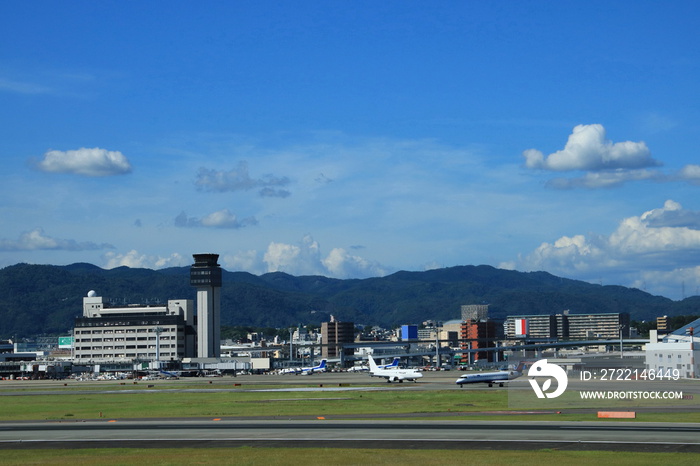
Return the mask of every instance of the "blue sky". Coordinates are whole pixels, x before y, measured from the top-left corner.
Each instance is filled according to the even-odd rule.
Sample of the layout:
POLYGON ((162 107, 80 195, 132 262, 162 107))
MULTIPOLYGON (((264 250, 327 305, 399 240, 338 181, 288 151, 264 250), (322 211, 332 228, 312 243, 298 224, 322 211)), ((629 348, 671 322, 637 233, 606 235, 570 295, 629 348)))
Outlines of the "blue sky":
POLYGON ((0 268, 20 262, 59 265, 85 261, 107 268, 121 266, 156 268, 191 265, 193 253, 218 252, 223 267, 259 274, 278 270, 297 275, 317 274, 340 278, 379 276, 396 271, 483 264, 524 271, 541 270, 594 283, 632 286, 676 299, 698 293, 700 282, 700 163, 695 146, 700 127, 700 41, 697 31, 700 3, 688 1, 492 2, 340 1, 258 2, 38 2, 4 2, 0 7, 0 153, 4 168, 0 173, 0 268))

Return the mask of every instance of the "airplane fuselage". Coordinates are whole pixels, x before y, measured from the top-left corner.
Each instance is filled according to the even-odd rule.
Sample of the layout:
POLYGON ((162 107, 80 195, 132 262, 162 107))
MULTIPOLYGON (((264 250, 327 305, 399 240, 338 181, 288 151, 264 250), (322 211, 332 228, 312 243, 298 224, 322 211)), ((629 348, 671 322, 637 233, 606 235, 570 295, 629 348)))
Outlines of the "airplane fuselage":
POLYGON ((393 368, 387 369, 378 367, 371 355, 369 357, 370 375, 374 377, 385 377, 389 383, 394 381, 403 382, 404 380, 413 381, 422 377, 422 373, 411 369, 403 369, 393 368))
POLYGON ((517 377, 521 374, 517 372, 500 371, 496 372, 488 372, 484 373, 468 374, 461 377, 455 383, 463 387, 463 384, 478 383, 487 383, 491 386, 496 383, 500 386, 504 386, 504 383, 517 377))

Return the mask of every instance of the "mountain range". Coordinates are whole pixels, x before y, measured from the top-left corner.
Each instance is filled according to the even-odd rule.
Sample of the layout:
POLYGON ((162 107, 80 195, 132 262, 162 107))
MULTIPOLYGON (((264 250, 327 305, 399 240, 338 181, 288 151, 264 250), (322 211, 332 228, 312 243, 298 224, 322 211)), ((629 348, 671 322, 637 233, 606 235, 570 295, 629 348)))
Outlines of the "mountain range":
MULTIPOLYGON (((279 271, 258 276, 245 272, 223 271, 221 325, 270 327, 281 328, 299 325, 317 325, 333 316, 338 320, 391 328, 403 324, 418 324, 427 320, 444 321, 461 318, 461 304, 489 304, 490 318, 503 319, 508 315, 551 314, 568 310, 572 313, 629 312, 632 320, 648 320, 664 315, 672 316, 696 313, 700 305, 700 297, 692 297, 679 301, 620 286, 605 286, 558 277, 545 272, 522 272, 498 269, 487 265, 474 266, 468 265, 417 272, 402 271, 383 277, 360 279, 336 279, 319 276, 293 276, 279 271)), ((19 264, 0 269, 0 338, 18 338, 46 334, 64 334, 73 327, 74 318, 82 315, 82 299, 91 290, 115 304, 164 304, 169 299, 195 299, 196 291, 189 283, 189 266, 156 270, 122 267, 107 270, 84 262, 63 266, 19 264)))

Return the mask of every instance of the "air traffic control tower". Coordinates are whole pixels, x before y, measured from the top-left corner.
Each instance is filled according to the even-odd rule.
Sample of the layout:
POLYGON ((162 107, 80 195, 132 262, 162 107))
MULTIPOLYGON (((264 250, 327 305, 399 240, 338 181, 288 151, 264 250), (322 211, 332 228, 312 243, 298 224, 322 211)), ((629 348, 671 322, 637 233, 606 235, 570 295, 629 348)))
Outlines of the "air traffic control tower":
POLYGON ((197 288, 197 335, 198 339, 197 348, 197 358, 220 358, 220 298, 222 282, 222 270, 217 262, 219 254, 193 254, 194 263, 190 270, 190 284, 197 288))

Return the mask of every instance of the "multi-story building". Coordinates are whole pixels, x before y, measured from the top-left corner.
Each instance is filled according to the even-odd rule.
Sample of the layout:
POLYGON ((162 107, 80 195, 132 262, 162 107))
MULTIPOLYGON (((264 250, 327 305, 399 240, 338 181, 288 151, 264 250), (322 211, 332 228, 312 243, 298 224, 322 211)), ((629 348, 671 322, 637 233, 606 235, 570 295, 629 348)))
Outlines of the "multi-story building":
POLYGON ((418 327, 415 325, 402 325, 400 329, 400 339, 403 341, 415 340, 418 339, 418 327))
POLYGON ((77 362, 152 360, 170 361, 195 356, 194 304, 192 300, 169 300, 166 306, 146 306, 140 305, 112 306, 92 291, 83 300, 83 316, 75 319, 74 338, 74 357, 77 362))
POLYGON ((480 362, 494 362, 501 359, 500 355, 496 355, 494 350, 486 351, 477 351, 482 349, 491 348, 496 348, 497 329, 495 322, 490 320, 478 321, 468 320, 462 323, 460 336, 462 349, 476 351, 469 353, 463 353, 461 364, 470 364, 480 362))
POLYGON ((673 382, 679 378, 700 378, 700 337, 696 336, 700 333, 700 318, 689 324, 664 336, 659 342, 658 337, 658 331, 652 330, 650 334, 650 342, 645 347, 646 361, 646 368, 654 373, 646 377, 661 380, 667 380, 667 387, 673 387, 673 382))
POLYGON ((489 304, 473 304, 469 305, 461 305, 461 317, 462 321, 484 321, 488 319, 489 308, 489 304))
POLYGON ((568 323, 568 333, 567 337, 572 340, 583 340, 599 338, 608 339, 620 338, 620 335, 629 338, 629 329, 630 317, 628 313, 593 313, 589 314, 568 314, 561 315, 568 323))
POLYGON ((436 339, 437 327, 430 327, 426 328, 417 328, 417 339, 424 341, 428 340, 433 341, 436 339))
POLYGON ((322 357, 328 359, 353 355, 353 348, 346 349, 343 355, 341 355, 343 343, 350 343, 354 342, 354 331, 355 327, 353 322, 341 322, 337 321, 331 316, 331 322, 322 322, 321 328, 322 338, 322 357))
POLYGON ((190 284, 197 289, 197 315, 195 316, 194 301, 185 299, 168 301, 166 306, 152 306, 136 304, 125 306, 112 306, 91 290, 83 300, 83 316, 76 318, 74 332, 74 359, 79 362, 94 361, 173 361, 185 358, 218 358, 220 354, 220 298, 222 279, 222 271, 218 263, 218 254, 193 254, 194 264, 190 270, 190 284))
POLYGON ((619 338, 621 330, 624 337, 629 337, 629 326, 630 318, 628 313, 606 313, 572 314, 566 311, 560 314, 550 315, 531 315, 509 316, 504 323, 504 330, 506 339, 527 338, 531 339, 542 338, 553 338, 577 340, 602 339, 610 339, 619 338))
POLYGON ((557 331, 557 318, 553 315, 524 315, 522 316, 514 316, 508 317, 504 323, 504 329, 505 337, 509 339, 518 338, 556 338, 558 334, 557 331))

